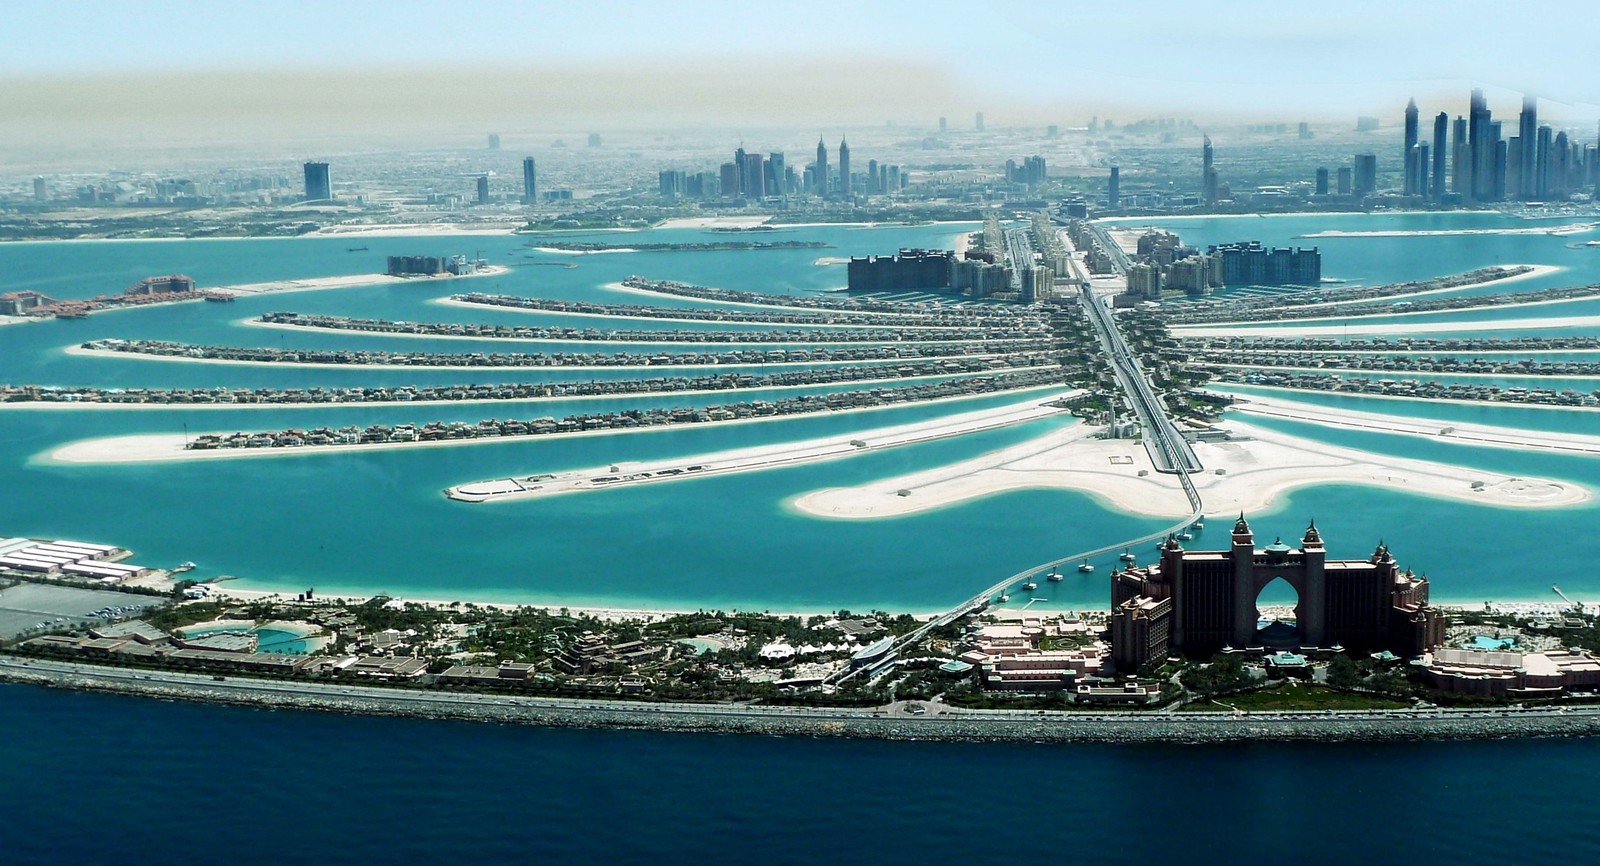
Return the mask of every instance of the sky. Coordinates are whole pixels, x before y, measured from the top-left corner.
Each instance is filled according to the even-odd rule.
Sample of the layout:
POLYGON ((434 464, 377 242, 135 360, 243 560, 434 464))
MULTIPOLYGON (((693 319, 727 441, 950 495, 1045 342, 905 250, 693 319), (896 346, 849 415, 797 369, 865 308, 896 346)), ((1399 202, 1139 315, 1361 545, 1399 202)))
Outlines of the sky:
POLYGON ((992 125, 1080 124, 1093 114, 1125 121, 1171 115, 1207 119, 1344 121, 1360 114, 1397 115, 1412 94, 1425 112, 1465 113, 1468 88, 1485 86, 1495 111, 1514 111, 1521 91, 1540 95, 1542 115, 1592 124, 1600 114, 1600 64, 1593 55, 1600 19, 1570 6, 1500 2, 1263 2, 1259 0, 1071 2, 980 0, 962 2, 725 0, 541 2, 537 0, 257 0, 247 3, 139 0, 13 0, 0 5, 0 116, 33 118, 27 129, 0 135, 0 149, 23 135, 46 137, 82 127, 127 128, 142 134, 226 129, 243 137, 296 127, 390 128, 429 114, 445 124, 517 123, 557 129, 848 124, 928 123, 942 114, 964 124, 980 109, 992 125), (1521 27, 1544 39, 1523 52, 1507 37, 1521 27), (1561 19, 1559 28, 1526 21, 1538 13, 1561 19))

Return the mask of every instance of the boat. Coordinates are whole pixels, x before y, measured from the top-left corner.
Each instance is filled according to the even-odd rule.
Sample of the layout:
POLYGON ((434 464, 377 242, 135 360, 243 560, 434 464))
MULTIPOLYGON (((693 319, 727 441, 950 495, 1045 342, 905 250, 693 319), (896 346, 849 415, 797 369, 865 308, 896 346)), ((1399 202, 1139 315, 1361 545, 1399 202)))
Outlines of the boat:
POLYGON ((1063 576, 1060 574, 1059 569, 1053 567, 1051 571, 1047 576, 1046 579, 1051 582, 1059 582, 1063 580, 1063 576))
POLYGON ((1136 561, 1136 556, 1129 551, 1126 550, 1120 557, 1121 561, 1128 563, 1132 563, 1136 561))
POLYGON ((1088 573, 1093 573, 1095 569, 1095 566, 1091 564, 1086 560, 1077 567, 1078 572, 1087 574, 1088 573))

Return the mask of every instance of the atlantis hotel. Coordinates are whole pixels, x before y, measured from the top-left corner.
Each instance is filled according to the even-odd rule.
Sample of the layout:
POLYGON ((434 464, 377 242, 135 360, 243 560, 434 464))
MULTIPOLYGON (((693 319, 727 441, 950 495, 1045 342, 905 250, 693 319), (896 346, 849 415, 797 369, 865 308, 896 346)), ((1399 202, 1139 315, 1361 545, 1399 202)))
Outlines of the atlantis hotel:
POLYGON ((1444 613, 1429 606, 1427 579, 1402 570, 1382 543, 1366 560, 1327 560, 1325 546, 1314 524, 1307 528, 1298 549, 1279 541, 1262 549, 1256 548, 1251 528, 1242 515, 1233 528, 1230 549, 1221 551, 1186 551, 1173 536, 1162 546, 1159 563, 1146 567, 1133 567, 1111 574, 1113 659, 1120 669, 1132 669, 1175 653, 1204 657, 1226 648, 1274 647, 1346 648, 1371 652, 1385 650, 1407 657, 1419 655, 1444 641, 1444 613), (1278 622, 1262 628, 1256 602, 1265 587, 1281 577, 1299 594, 1294 627, 1278 622))

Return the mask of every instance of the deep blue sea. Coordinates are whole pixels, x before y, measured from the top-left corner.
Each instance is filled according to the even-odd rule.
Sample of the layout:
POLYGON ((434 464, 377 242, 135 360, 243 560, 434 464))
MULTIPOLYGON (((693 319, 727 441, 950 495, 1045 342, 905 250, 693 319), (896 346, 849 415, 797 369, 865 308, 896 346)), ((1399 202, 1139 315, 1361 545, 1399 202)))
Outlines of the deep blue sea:
POLYGON ((484 863, 815 864, 1037 863, 1348 864, 1583 863, 1600 856, 1591 804, 1600 755, 1592 740, 1311 744, 1170 745, 944 744, 558 729, 232 708, 0 685, 0 800, 0 857, 9 865, 142 862, 258 864, 484 863))

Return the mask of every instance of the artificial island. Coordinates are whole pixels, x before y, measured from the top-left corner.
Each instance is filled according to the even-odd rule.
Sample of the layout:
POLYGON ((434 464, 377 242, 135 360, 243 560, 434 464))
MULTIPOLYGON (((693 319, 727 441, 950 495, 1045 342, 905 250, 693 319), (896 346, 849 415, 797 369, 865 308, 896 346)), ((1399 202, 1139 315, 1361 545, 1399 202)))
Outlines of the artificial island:
MULTIPOLYGON (((61 339, 60 354, 80 363, 190 365, 246 374, 336 370, 393 377, 444 369, 453 380, 374 384, 127 387, 30 381, 0 385, 0 418, 67 410, 250 413, 414 410, 426 414, 188 429, 83 438, 48 449, 42 462, 80 467, 302 457, 330 462, 369 452, 497 444, 528 462, 510 475, 455 479, 441 497, 466 520, 498 521, 507 509, 645 490, 686 492, 713 479, 849 460, 984 435, 1038 434, 962 460, 807 490, 782 502, 788 512, 841 525, 916 517, 1007 492, 1047 489, 1081 492, 1145 522, 1137 534, 1095 537, 1010 575, 982 574, 944 610, 765 612, 419 600, 400 595, 237 588, 245 582, 131 564, 120 546, 19 535, 0 540, 0 678, 61 686, 262 705, 559 724, 947 739, 1229 739, 1592 734, 1600 730, 1600 632, 1591 609, 1551 587, 1560 602, 1438 606, 1429 597, 1455 575, 1424 576, 1396 560, 1416 526, 1396 526, 1362 558, 1332 558, 1317 525, 1273 514, 1292 490, 1334 483, 1505 510, 1553 512, 1588 505, 1593 492, 1580 481, 1419 456, 1388 456, 1306 432, 1370 433, 1593 459, 1600 435, 1360 412, 1323 396, 1440 400, 1583 413, 1600 405, 1600 392, 1559 385, 1594 377, 1594 337, 1571 333, 1477 337, 1527 306, 1561 312, 1600 298, 1595 280, 1561 281, 1557 266, 1503 262, 1445 274, 1344 284, 1325 273, 1323 247, 1373 235, 1333 228, 1281 246, 1245 236, 1186 243, 1169 216, 1502 206, 1537 225, 1461 232, 1583 236, 1600 167, 1595 148, 1537 126, 1506 143, 1477 93, 1448 165, 1441 132, 1431 153, 1408 109, 1400 184, 1385 188, 1373 154, 1290 183, 1230 186, 1205 135, 1193 191, 1163 191, 1165 143, 1196 130, 1159 123, 1104 145, 1096 118, 1077 156, 1147 148, 1148 169, 1126 176, 1116 164, 1053 179, 1041 155, 992 171, 876 160, 853 171, 846 142, 804 167, 742 148, 716 171, 660 170, 659 191, 584 197, 543 189, 533 156, 521 163, 522 195, 495 194, 488 169, 474 177, 474 198, 379 203, 337 194, 326 162, 304 164, 305 193, 274 192, 270 208, 191 213, 189 234, 361 238, 433 229, 515 234, 511 265, 462 254, 389 255, 384 273, 198 288, 189 276, 149 277, 118 295, 63 301, 31 289, 0 295, 0 312, 66 329, 93 312, 312 289, 426 291, 434 279, 561 273, 625 255, 651 269, 575 292, 488 289, 409 301, 404 314, 251 308, 225 343, 132 333, 61 339), (709 254, 782 256, 838 246, 837 238, 743 241, 698 232, 799 232, 809 223, 922 225, 934 220, 963 221, 949 248, 897 245, 809 263, 840 270, 843 284, 812 292, 719 288, 675 276, 676 260, 709 254), (687 453, 652 454, 635 432, 739 429, 816 418, 849 420, 848 432, 687 453), (528 446, 599 441, 608 459, 575 467, 528 446), (1063 610, 1044 593, 1068 585, 1104 587, 1103 604, 1063 610), (654 224, 669 240, 567 236, 561 230, 641 230, 654 224), (475 423, 452 408, 467 403, 507 407, 475 423), (613 402, 545 413, 540 402, 613 402)), ((50 187, 36 182, 30 216, 0 223, 12 236, 160 237, 179 230, 170 216, 116 216, 117 192, 86 184, 74 197, 102 212, 99 227, 49 218, 50 187)))

